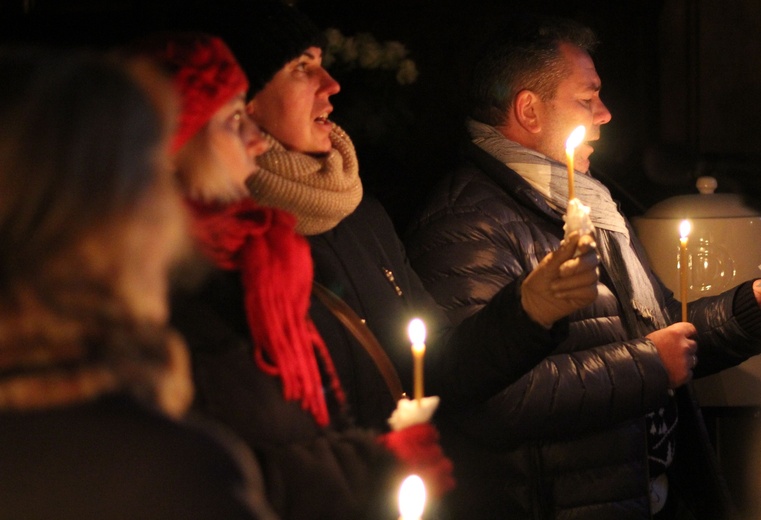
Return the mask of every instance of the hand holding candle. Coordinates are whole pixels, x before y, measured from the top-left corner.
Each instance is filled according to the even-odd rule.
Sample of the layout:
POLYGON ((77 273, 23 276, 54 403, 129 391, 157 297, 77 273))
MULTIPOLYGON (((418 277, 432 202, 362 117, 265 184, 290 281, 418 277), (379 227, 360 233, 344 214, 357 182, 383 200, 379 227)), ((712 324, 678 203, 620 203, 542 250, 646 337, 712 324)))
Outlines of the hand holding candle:
POLYGON ((430 496, 440 497, 455 486, 452 461, 444 453, 439 443, 439 433, 435 426, 428 422, 438 402, 438 396, 424 397, 421 405, 417 405, 415 400, 399 399, 397 409, 389 420, 392 431, 380 435, 376 441, 396 457, 399 462, 412 473, 418 474, 425 482, 430 496))
POLYGON ((410 323, 408 327, 408 332, 410 340, 412 344, 412 349, 414 365, 414 398, 419 404, 423 396, 423 361, 425 350, 425 341, 426 331, 425 326, 422 320, 415 318, 410 323))
POLYGON ((688 321, 687 305, 688 297, 688 257, 687 252, 688 236, 691 230, 691 223, 687 220, 683 220, 680 225, 680 258, 679 262, 680 278, 680 296, 682 312, 682 321, 684 322, 688 321))

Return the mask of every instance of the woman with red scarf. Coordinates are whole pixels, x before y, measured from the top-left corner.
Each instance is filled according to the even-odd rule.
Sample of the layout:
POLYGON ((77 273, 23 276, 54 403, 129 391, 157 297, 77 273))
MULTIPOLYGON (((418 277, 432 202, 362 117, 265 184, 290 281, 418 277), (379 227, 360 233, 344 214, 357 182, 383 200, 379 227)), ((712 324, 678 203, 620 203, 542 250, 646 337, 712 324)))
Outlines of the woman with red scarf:
POLYGON ((451 464, 438 447, 436 430, 428 423, 383 435, 354 427, 345 409, 345 398, 330 355, 308 314, 313 272, 308 242, 294 231, 295 217, 282 210, 258 206, 247 194, 245 180, 257 171, 256 158, 268 148, 256 125, 246 115, 244 98, 249 82, 225 44, 217 37, 194 33, 159 34, 139 44, 139 52, 156 57, 173 78, 181 99, 181 114, 172 145, 177 176, 187 197, 192 232, 199 247, 190 276, 186 271, 173 295, 172 320, 190 345, 196 389, 196 409, 231 427, 253 450, 262 464, 268 498, 282 518, 391 518, 396 515, 394 502, 401 478, 414 471, 424 477, 434 496, 452 487, 451 464))

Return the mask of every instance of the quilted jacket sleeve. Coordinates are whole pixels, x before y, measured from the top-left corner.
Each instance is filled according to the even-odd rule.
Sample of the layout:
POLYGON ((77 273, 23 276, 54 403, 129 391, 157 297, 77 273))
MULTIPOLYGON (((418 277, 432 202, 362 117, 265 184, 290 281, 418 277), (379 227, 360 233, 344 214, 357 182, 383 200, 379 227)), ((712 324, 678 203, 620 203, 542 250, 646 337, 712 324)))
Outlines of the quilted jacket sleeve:
POLYGON ((463 429, 481 441, 496 445, 517 444, 528 439, 551 439, 585 432, 640 416, 655 409, 665 401, 668 378, 652 343, 644 339, 610 344, 583 351, 549 356, 527 374, 476 409, 474 413, 463 420, 463 429), (486 422, 479 419, 484 415, 489 417, 486 422))
MULTIPOLYGON (((501 205, 488 196, 482 197, 477 193, 488 192, 483 187, 470 185, 470 193, 462 193, 459 186, 450 186, 445 190, 454 200, 439 201, 442 208, 423 216, 406 236, 409 258, 431 295, 446 311, 454 326, 451 336, 441 347, 445 358, 437 364, 438 394, 442 396, 442 407, 467 406, 486 399, 520 377, 546 357, 567 334, 568 320, 561 320, 549 331, 534 322, 526 315, 520 303, 520 287, 524 277, 539 261, 521 252, 516 236, 528 229, 519 219, 505 225, 500 215, 501 205)), ((546 230, 537 230, 529 242, 538 250, 551 252, 560 240, 547 235, 551 227, 546 230)))
MULTIPOLYGON (((752 356, 761 353, 761 311, 752 289, 753 281, 746 281, 718 295, 705 297, 688 303, 688 321, 696 326, 697 332, 698 354, 699 362, 694 371, 694 377, 698 378, 716 373, 727 368, 737 365, 752 356)), ((664 308, 671 324, 681 320, 681 303, 675 299, 673 294, 653 272, 652 276, 659 288, 665 302, 664 308)), ((644 249, 635 236, 634 246, 646 267, 650 269, 644 249)))
MULTIPOLYGON (((586 431, 627 420, 657 408, 665 398, 668 379, 654 345, 644 337, 573 352, 555 354, 548 357, 517 381, 477 408, 464 422, 464 430, 484 442, 496 445, 519 443, 528 439, 549 439, 586 431), (480 416, 488 416, 488 421, 482 421, 480 416)), ((698 328, 699 363, 694 377, 710 374, 743 361, 759 351, 758 320, 761 314, 748 282, 715 297, 704 298, 690 304, 690 319, 698 328)), ((670 299, 670 307, 681 308, 680 304, 670 299)))
MULTIPOLYGON (((695 378, 713 374, 742 362, 754 355, 761 353, 761 311, 754 297, 752 287, 753 282, 749 281, 739 285, 716 296, 705 297, 688 304, 688 320, 693 323, 698 331, 697 341, 699 362, 694 371, 695 378)), ((670 298, 668 308, 672 316, 679 316, 681 312, 681 304, 670 298)))

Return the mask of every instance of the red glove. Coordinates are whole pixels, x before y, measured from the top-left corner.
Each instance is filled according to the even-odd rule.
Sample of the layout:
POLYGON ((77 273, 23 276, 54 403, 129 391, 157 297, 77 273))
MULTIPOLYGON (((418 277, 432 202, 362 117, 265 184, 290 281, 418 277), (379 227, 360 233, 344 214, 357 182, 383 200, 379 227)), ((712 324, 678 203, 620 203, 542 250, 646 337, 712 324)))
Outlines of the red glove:
POLYGON ((430 423, 422 423, 396 431, 392 431, 378 437, 378 442, 395 455, 407 468, 411 472, 419 475, 425 482, 428 494, 432 497, 439 497, 455 487, 455 481, 453 475, 453 464, 444 454, 438 442, 439 434, 436 428, 430 423))

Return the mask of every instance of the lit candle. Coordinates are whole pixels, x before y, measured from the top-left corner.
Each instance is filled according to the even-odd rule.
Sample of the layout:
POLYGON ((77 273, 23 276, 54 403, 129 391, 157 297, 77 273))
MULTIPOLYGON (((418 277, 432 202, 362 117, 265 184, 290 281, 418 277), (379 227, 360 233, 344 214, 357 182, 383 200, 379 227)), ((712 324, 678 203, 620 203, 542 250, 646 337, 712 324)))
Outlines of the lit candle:
POLYGON ((423 321, 418 318, 414 318, 410 323, 408 327, 408 332, 410 340, 412 344, 412 349, 414 365, 414 397, 419 404, 423 396, 423 359, 425 351, 425 344, 426 330, 423 321))
POLYGON ((687 308, 688 294, 687 296, 688 286, 688 259, 687 252, 688 236, 691 230, 691 226, 689 220, 683 220, 680 225, 680 260, 679 264, 680 272, 680 282, 681 296, 680 294, 682 313, 682 321, 684 322, 688 321, 687 308))
POLYGON ((576 127, 569 136, 566 142, 566 151, 568 175, 568 199, 569 201, 575 198, 574 193, 574 156, 575 148, 583 141, 585 134, 585 127, 582 125, 576 127))
POLYGON ((424 484, 421 478, 416 475, 409 475, 402 483, 399 494, 399 502, 400 520, 421 520, 426 500, 426 492, 424 484))

